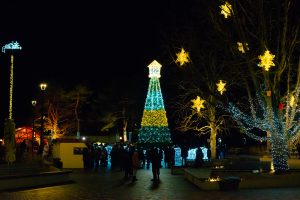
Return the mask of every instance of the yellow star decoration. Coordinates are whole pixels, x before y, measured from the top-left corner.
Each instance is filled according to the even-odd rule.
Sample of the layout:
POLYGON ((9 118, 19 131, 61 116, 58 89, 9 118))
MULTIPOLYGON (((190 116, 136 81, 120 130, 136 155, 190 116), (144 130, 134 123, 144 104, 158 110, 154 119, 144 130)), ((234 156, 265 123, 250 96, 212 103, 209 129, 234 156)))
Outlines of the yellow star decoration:
POLYGON ((289 105, 290 103, 290 105, 292 108, 295 104, 295 99, 293 95, 291 95, 289 105))
POLYGON ((221 14, 223 14, 225 18, 227 18, 231 16, 232 14, 232 5, 227 2, 224 2, 226 3, 220 6, 221 10, 221 14))
POLYGON ((263 55, 259 55, 258 57, 260 60, 260 64, 259 62, 258 66, 263 67, 265 67, 263 68, 267 71, 269 71, 269 70, 271 66, 275 66, 274 62, 273 61, 273 60, 275 56, 275 55, 272 54, 268 51, 270 50, 266 50, 263 55))
POLYGON ((196 109, 199 113, 201 109, 201 108, 205 108, 203 104, 205 101, 206 100, 201 99, 198 95, 197 98, 190 101, 193 103, 193 104, 192 108, 196 109))
POLYGON ((239 42, 237 42, 238 48, 239 51, 243 53, 245 53, 245 50, 248 50, 249 50, 248 45, 248 43, 245 43, 245 49, 244 48, 243 43, 239 42))
POLYGON ((215 85, 217 85, 217 89, 220 93, 222 95, 225 90, 226 92, 226 88, 225 87, 226 83, 221 80, 218 81, 220 82, 215 85))
POLYGON ((182 48, 181 50, 182 51, 176 54, 177 56, 177 60, 174 62, 178 63, 179 62, 181 67, 182 66, 184 65, 184 64, 189 62, 189 56, 188 52, 184 52, 186 51, 182 48))

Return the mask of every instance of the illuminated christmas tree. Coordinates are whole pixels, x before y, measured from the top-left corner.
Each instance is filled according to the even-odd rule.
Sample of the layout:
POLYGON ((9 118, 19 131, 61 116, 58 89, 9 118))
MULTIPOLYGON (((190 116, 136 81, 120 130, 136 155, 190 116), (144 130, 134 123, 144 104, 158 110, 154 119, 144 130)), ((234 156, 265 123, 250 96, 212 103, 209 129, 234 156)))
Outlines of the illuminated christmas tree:
POLYGON ((149 76, 150 80, 144 109, 142 118, 141 127, 139 131, 138 140, 138 144, 144 147, 155 146, 159 147, 164 146, 171 144, 170 131, 168 127, 168 123, 162 95, 161 90, 159 79, 161 77, 160 73, 161 65, 155 60, 148 66, 149 70, 149 76))

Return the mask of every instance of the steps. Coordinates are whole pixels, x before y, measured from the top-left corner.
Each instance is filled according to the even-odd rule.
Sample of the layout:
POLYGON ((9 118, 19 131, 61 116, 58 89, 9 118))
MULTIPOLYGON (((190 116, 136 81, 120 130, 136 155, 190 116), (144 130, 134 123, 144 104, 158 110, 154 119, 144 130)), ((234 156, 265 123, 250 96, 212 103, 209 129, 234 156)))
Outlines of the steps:
POLYGON ((70 179, 69 174, 73 172, 70 170, 61 170, 54 167, 50 165, 48 165, 41 167, 37 162, 30 163, 14 163, 11 167, 6 164, 0 164, 0 191, 5 191, 25 189, 31 188, 42 187, 53 185, 64 184, 73 182, 70 179))

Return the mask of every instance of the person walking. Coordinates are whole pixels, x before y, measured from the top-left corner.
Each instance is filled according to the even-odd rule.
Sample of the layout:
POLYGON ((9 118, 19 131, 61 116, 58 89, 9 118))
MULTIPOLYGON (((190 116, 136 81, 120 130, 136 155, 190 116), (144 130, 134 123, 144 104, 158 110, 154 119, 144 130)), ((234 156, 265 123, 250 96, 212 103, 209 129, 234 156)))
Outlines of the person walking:
POLYGON ((150 158, 152 165, 152 171, 153 177, 152 181, 156 182, 160 180, 159 176, 160 174, 160 168, 161 164, 160 160, 161 161, 158 150, 157 148, 152 147, 150 151, 150 158))

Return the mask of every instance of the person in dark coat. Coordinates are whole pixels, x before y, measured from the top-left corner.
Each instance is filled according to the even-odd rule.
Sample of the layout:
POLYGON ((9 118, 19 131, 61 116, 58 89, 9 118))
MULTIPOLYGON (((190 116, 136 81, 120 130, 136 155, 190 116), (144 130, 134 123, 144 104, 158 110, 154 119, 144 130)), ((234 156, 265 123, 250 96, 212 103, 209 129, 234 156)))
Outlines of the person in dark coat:
POLYGON ((153 177, 152 181, 158 181, 161 179, 159 179, 161 163, 161 159, 159 155, 158 149, 152 147, 150 150, 150 158, 152 165, 152 171, 153 177))
POLYGON ((207 149, 207 153, 208 163, 211 159, 211 150, 209 146, 207 149))
POLYGON ((131 158, 132 162, 132 182, 134 182, 138 180, 136 177, 137 171, 140 166, 140 161, 139 157, 140 157, 137 149, 135 149, 133 153, 131 158))
POLYGON ((129 176, 131 172, 132 166, 132 162, 130 153, 128 149, 122 149, 122 168, 124 171, 124 180, 128 180, 129 178, 129 176))
POLYGON ((170 168, 170 156, 171 158, 170 153, 171 153, 170 148, 168 145, 164 150, 164 165, 166 169, 167 167, 170 168))
POLYGON ((24 159, 23 158, 23 156, 27 148, 26 140, 24 139, 20 145, 20 160, 24 159))
POLYGON ((187 162, 186 164, 187 161, 188 153, 188 147, 187 146, 183 146, 181 150, 182 164, 182 166, 187 166, 187 162))
POLYGON ((88 148, 83 148, 83 159, 84 169, 87 170, 89 169, 89 161, 90 163, 89 159, 89 155, 88 148))
POLYGON ((201 167, 203 164, 203 159, 204 155, 201 148, 199 146, 196 151, 195 168, 196 167, 201 167))
POLYGON ((150 161, 151 163, 150 156, 150 149, 147 149, 146 152, 146 169, 149 169, 150 167, 150 161))

